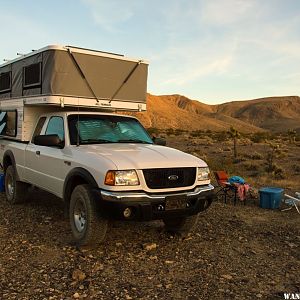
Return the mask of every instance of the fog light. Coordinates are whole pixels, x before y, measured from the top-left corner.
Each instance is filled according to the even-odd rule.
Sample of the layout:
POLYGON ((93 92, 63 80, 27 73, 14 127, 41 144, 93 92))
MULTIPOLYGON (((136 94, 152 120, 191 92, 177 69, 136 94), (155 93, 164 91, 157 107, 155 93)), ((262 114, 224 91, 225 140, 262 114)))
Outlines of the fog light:
POLYGON ((163 211, 164 210, 164 206, 160 204, 160 206, 159 204, 157 208, 158 210, 159 211, 163 211))
POLYGON ((125 218, 129 218, 131 216, 132 212, 133 211, 129 208, 126 208, 123 212, 123 214, 125 218))

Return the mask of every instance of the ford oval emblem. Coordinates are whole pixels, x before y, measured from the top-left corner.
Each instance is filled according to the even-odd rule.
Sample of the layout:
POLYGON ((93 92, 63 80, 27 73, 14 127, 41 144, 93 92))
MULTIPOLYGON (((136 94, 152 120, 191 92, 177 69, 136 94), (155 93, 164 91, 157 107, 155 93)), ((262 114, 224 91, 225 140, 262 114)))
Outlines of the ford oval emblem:
POLYGON ((169 178, 168 179, 173 181, 178 180, 179 177, 176 175, 171 175, 167 177, 169 178))

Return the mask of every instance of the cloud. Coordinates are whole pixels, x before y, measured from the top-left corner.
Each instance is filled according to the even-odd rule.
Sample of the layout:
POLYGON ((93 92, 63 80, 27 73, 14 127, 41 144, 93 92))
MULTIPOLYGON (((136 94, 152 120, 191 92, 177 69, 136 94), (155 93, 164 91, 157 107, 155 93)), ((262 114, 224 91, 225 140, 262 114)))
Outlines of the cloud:
POLYGON ((233 61, 233 57, 232 53, 226 53, 217 57, 212 57, 204 59, 195 59, 194 61, 191 59, 181 71, 172 75, 162 83, 167 85, 172 84, 178 85, 182 86, 209 75, 221 75, 227 72, 230 68, 233 61))
POLYGON ((248 18, 253 18, 253 14, 257 14, 258 12, 256 5, 256 1, 252 0, 253 1, 235 0, 210 0, 208 1, 203 1, 203 3, 201 11, 200 18, 202 22, 211 24, 216 25, 226 25, 236 23, 245 20, 245 18, 250 19, 248 18))
POLYGON ((126 2, 119 0, 81 0, 91 11, 92 16, 95 22, 101 26, 108 31, 114 31, 118 26, 132 18, 139 4, 139 0, 127 0, 126 2))
POLYGON ((268 77, 274 78, 273 83, 280 80, 289 72, 289 68, 295 69, 296 65, 300 66, 298 62, 300 58, 300 44, 298 40, 300 24, 299 14, 289 16, 289 18, 283 17, 278 9, 270 12, 270 2, 263 4, 253 1, 231 0, 211 0, 207 1, 192 1, 184 10, 181 2, 168 12, 166 28, 168 32, 168 41, 166 49, 153 55, 153 63, 158 65, 155 71, 159 74, 160 80, 157 85, 161 87, 182 86, 203 81, 208 77, 217 81, 222 77, 228 82, 237 78, 251 82, 268 77))

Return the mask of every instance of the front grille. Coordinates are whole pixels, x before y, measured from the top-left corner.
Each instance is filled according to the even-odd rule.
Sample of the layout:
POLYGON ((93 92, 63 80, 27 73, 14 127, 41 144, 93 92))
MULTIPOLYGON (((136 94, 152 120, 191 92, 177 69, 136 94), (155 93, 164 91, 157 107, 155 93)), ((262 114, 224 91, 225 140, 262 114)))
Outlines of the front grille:
POLYGON ((170 168, 148 169, 144 169, 143 172, 146 183, 148 187, 152 189, 171 188, 184 187, 193 185, 195 181, 196 177, 196 168, 190 167, 184 168, 170 168))

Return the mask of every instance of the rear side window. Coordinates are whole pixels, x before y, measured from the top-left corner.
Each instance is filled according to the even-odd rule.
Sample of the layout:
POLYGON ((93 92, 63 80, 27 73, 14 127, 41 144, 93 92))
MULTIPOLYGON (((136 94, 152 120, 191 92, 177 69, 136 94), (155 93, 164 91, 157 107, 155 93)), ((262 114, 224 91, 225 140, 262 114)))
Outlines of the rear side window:
POLYGON ((6 136, 15 137, 17 134, 17 111, 13 110, 15 111, 0 111, 0 135, 4 135, 6 136))
POLYGON ((33 88, 40 85, 41 83, 41 63, 36 63, 28 66, 24 67, 23 72, 23 87, 26 88, 33 88))
POLYGON ((45 135, 57 134, 62 141, 64 141, 64 122, 62 117, 51 117, 51 118, 49 121, 46 131, 45 135))
POLYGON ((41 117, 38 122, 35 129, 32 139, 32 144, 33 142, 35 137, 39 135, 40 135, 42 129, 45 123, 46 119, 46 117, 41 117))
POLYGON ((4 73, 0 73, 0 93, 5 92, 7 92, 11 90, 11 72, 6 72, 4 73))

